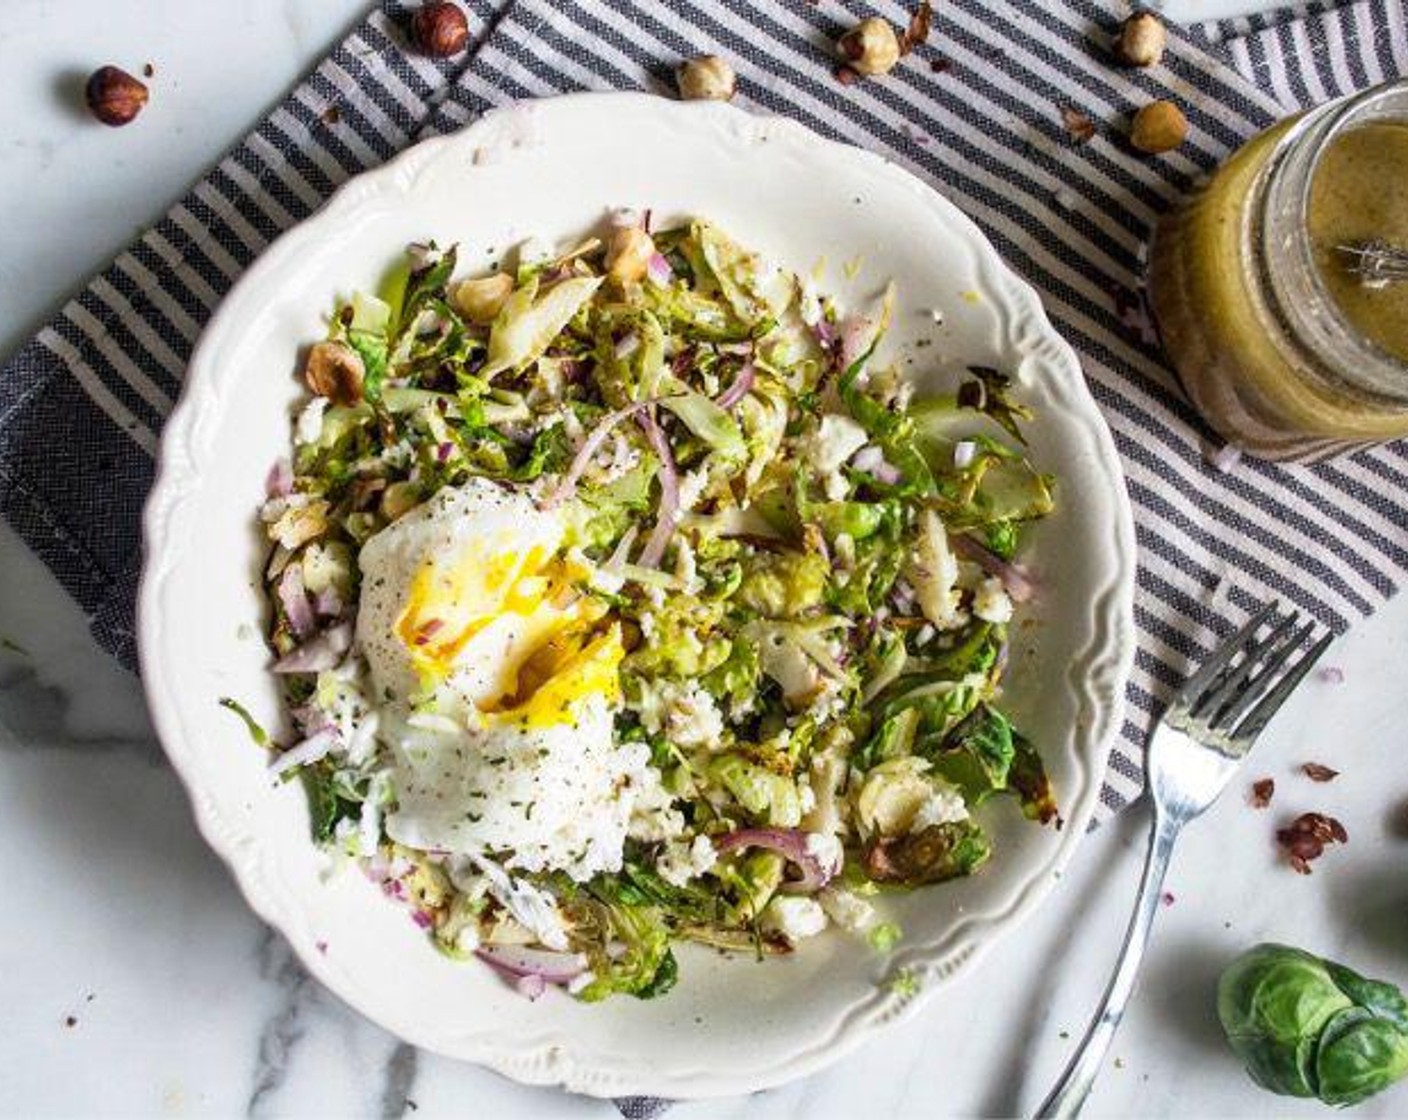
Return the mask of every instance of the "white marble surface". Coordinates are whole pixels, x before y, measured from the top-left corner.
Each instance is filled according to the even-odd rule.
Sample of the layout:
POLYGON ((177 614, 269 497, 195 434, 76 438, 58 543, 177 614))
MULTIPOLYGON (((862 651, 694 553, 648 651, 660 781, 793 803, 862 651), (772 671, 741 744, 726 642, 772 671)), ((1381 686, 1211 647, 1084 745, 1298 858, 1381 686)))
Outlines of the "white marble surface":
MULTIPOLYGON (((283 946, 247 910, 227 873, 197 837, 185 799, 151 735, 136 680, 110 663, 88 638, 84 618, 6 529, 0 528, 0 634, 24 650, 0 644, 0 849, 6 853, 5 900, 0 916, 0 1115, 327 1115, 614 1116, 611 1104, 519 1087, 480 1070, 410 1050, 306 980, 283 946)), ((1404 729, 1408 722, 1408 598, 1399 600, 1330 651, 1345 681, 1312 680, 1265 737, 1247 774, 1278 779, 1274 808, 1254 812, 1238 787, 1187 833, 1168 884, 1175 901, 1163 912, 1140 991, 1089 1106, 1090 1115, 1313 1115, 1319 1106, 1269 1097, 1254 1088, 1221 1042, 1211 998, 1217 970, 1234 952, 1261 939, 1281 939, 1339 957, 1370 973, 1408 982, 1404 729), (1334 812, 1352 838, 1304 879, 1278 865, 1271 837, 1276 822, 1308 808, 1334 812), (1294 771, 1305 760, 1321 760, 1344 771, 1333 785, 1313 785, 1294 771)), ((0 260, 0 348, 10 350, 69 291, 166 205, 358 16, 357 0, 244 0, 239 5, 167 0, 4 0, 0 40, 7 81, 0 107, 0 190, 5 232, 0 260), (109 132, 73 110, 74 76, 106 61, 157 68, 151 107, 132 128, 109 132)), ((921 1015, 822 1074, 756 1097, 679 1106, 673 1116, 748 1118, 1015 1114, 1039 1101, 1100 992, 1133 889, 1146 819, 1138 807, 1090 838, 1041 916, 921 1015)), ((1400 1088, 1359 1109, 1366 1116, 1408 1112, 1408 1089, 1400 1088)))

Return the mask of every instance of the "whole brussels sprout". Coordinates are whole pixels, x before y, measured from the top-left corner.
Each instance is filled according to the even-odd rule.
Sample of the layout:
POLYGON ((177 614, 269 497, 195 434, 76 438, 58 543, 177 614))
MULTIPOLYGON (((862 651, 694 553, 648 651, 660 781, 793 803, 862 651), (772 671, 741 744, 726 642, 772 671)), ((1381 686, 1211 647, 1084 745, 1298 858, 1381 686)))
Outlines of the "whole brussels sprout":
POLYGON ((1351 1105, 1373 1095, 1408 1073, 1408 1003, 1394 985, 1364 978, 1348 968, 1289 946, 1265 943, 1244 952, 1220 976, 1217 1012, 1229 1041, 1258 1085, 1278 1094, 1318 1098, 1328 1104, 1351 1105))

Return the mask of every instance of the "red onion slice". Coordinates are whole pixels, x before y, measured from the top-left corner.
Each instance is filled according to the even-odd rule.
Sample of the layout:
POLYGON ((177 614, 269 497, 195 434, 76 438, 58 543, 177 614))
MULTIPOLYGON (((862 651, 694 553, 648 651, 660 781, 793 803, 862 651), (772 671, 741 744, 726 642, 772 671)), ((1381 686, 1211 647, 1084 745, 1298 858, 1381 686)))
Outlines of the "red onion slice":
POLYGON ((316 627, 316 618, 303 581, 301 563, 290 563, 282 572, 277 587, 278 596, 293 634, 299 640, 306 638, 316 627))
POLYGON ((266 496, 271 499, 287 496, 292 493, 294 477, 289 459, 281 457, 272 465, 266 478, 266 496))
POLYGON ((827 867, 808 848, 808 833, 800 829, 757 828, 739 830, 711 839, 717 853, 724 854, 753 846, 776 852, 784 857, 801 871, 801 879, 786 881, 780 889, 789 893, 812 893, 826 885, 838 873, 839 867, 827 867))
POLYGON ((855 469, 870 475, 886 485, 896 485, 902 478, 902 473, 885 459, 883 450, 875 444, 868 444, 855 453, 850 462, 855 469))
POLYGON ((731 385, 716 398, 714 403, 726 410, 732 409, 736 405, 751 391, 756 379, 756 368, 750 360, 742 366, 731 385))
POLYGON ((1024 567, 1007 561, 967 534, 952 534, 950 539, 953 550, 959 557, 982 567, 984 571, 1000 580, 1006 593, 1014 602, 1023 603, 1029 601, 1036 593, 1035 581, 1024 567))
POLYGON ((656 568, 662 559, 676 526, 679 498, 678 477, 673 457, 666 438, 656 419, 653 408, 640 414, 638 420, 645 432, 648 441, 660 460, 659 477, 662 493, 657 522, 638 560, 639 567, 656 568))
POLYGON ((353 632, 351 623, 343 622, 316 635, 275 662, 271 671, 282 674, 318 672, 335 668, 351 647, 353 632))
POLYGON ((515 978, 536 977, 547 983, 564 984, 586 971, 588 963, 585 955, 514 945, 483 945, 475 951, 477 956, 503 973, 515 978))
POLYGON ((275 777, 279 777, 297 768, 314 763, 326 756, 338 740, 338 732, 332 727, 325 727, 277 756, 271 764, 271 770, 275 777))
POLYGON ((325 619, 334 619, 342 615, 345 605, 343 599, 335 587, 330 586, 313 597, 314 608, 318 616, 325 619))
POLYGON ((673 270, 667 259, 661 254, 657 252, 650 257, 647 263, 646 275, 651 282, 661 287, 667 287, 673 278, 673 270))
POLYGON ((611 431, 624 420, 655 404, 655 399, 636 402, 604 416, 583 442, 559 485, 539 506, 544 510, 551 510, 572 497, 575 493, 577 483, 594 456, 600 449, 611 431))

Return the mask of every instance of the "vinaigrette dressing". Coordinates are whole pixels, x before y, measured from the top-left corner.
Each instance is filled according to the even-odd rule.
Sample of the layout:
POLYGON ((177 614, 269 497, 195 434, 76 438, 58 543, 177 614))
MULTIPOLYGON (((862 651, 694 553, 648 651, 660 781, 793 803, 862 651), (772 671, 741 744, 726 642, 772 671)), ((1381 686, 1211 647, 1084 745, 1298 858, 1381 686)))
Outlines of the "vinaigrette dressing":
POLYGON ((1400 81, 1281 122, 1246 143, 1199 189, 1161 222, 1152 241, 1149 296, 1167 353, 1195 407, 1225 439, 1252 454, 1271 459, 1316 459, 1408 435, 1408 284, 1369 290, 1347 268, 1350 259, 1334 250, 1337 244, 1382 238, 1408 248, 1408 84, 1400 81))

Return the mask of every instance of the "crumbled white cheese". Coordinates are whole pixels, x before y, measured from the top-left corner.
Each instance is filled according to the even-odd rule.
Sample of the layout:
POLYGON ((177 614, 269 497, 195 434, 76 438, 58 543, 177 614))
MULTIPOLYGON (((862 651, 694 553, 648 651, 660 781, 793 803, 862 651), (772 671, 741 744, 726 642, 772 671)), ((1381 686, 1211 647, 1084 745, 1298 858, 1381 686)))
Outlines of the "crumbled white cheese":
POLYGON ((300 412, 296 422, 296 441, 301 444, 312 444, 318 441, 322 432, 325 412, 330 403, 328 398, 319 396, 313 398, 300 412))
POLYGON ((682 746, 712 746, 718 743, 724 730, 723 717, 713 696, 694 681, 685 682, 659 681, 643 686, 639 708, 642 724, 649 733, 656 734, 663 730, 672 743, 682 746))
POLYGON ((945 786, 938 786, 933 792, 917 809, 909 826, 909 831, 914 834, 934 825, 966 820, 969 815, 962 797, 958 792, 945 786))
POLYGON ((807 442, 810 463, 820 474, 830 474, 837 471, 851 456, 868 442, 868 435, 863 427, 853 419, 838 414, 828 413, 822 417, 817 431, 807 442))
POLYGON ((973 602, 973 613, 979 618, 992 623, 1005 623, 1011 620, 1013 613, 1013 604, 999 578, 989 577, 982 581, 975 591, 973 602))
POLYGON ((844 859, 843 847, 840 841, 834 834, 815 832, 807 833, 805 848, 808 854, 818 861, 820 865, 833 875, 840 869, 844 859))
POLYGON ((709 481, 708 469, 702 467, 683 473, 679 480, 678 491, 678 509, 686 512, 693 509, 698 504, 709 481))
POLYGON ((817 801, 815 792, 809 783, 803 783, 798 786, 800 812, 805 816, 815 809, 817 801))
POLYGON ((817 894, 818 901, 829 918, 837 925, 851 933, 864 934, 876 921, 875 906, 846 887, 828 887, 817 894))
POLYGON ((685 822, 682 813, 673 807, 675 798, 661 783, 658 770, 648 766, 636 785, 634 802, 626 833, 633 839, 650 843, 672 840, 684 832, 685 822))
POLYGON ((761 928, 780 934, 793 942, 814 936, 824 930, 828 921, 826 913, 818 902, 809 897, 781 895, 773 898, 763 912, 760 922, 761 928))
POLYGON ((693 841, 675 840, 667 842, 656 864, 656 870, 665 881, 677 887, 683 887, 690 879, 703 875, 712 869, 717 861, 717 854, 713 844, 707 836, 696 836, 693 841))

